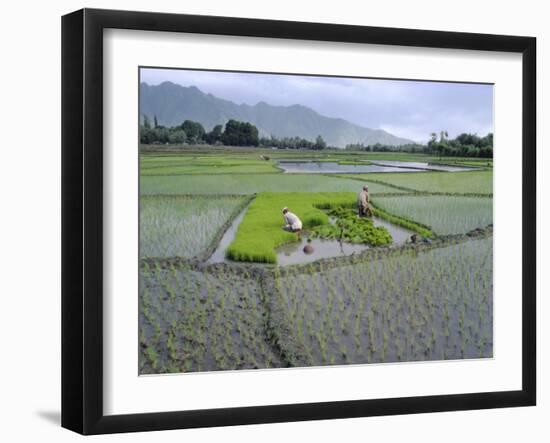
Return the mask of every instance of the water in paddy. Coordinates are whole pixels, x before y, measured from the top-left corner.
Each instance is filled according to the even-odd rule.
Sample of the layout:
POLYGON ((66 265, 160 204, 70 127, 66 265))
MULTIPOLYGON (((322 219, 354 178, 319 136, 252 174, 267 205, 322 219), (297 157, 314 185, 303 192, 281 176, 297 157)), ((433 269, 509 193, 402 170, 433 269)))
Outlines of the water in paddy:
POLYGON ((270 295, 267 301, 278 342, 285 355, 294 356, 293 366, 313 366, 331 364, 367 363, 477 358, 491 358, 493 354, 492 267, 492 237, 425 251, 386 250, 376 258, 338 267, 318 269, 312 266, 310 271, 294 274, 276 274, 274 282, 266 281, 264 288, 270 295))
MULTIPOLYGON (((307 235, 303 235, 301 241, 281 246, 276 251, 279 265, 289 265, 309 263, 321 259, 355 254, 369 248, 369 245, 359 244, 352 244, 335 240, 310 239, 309 245, 313 248, 313 252, 309 254, 304 252, 304 248, 308 242, 307 235)), ((400 245, 406 242, 414 232, 375 217, 373 221, 376 226, 383 226, 391 233, 394 245, 400 245)))
POLYGON ((378 166, 392 167, 412 169, 422 170, 437 171, 453 172, 468 171, 476 169, 476 168, 457 166, 441 165, 431 164, 424 162, 412 162, 396 161, 389 160, 385 161, 377 161, 372 163, 378 166))
POLYGON ((340 164, 336 162, 295 161, 287 161, 281 160, 277 165, 283 169, 285 173, 369 173, 392 172, 407 172, 438 171, 455 172, 473 170, 474 168, 440 165, 432 165, 427 163, 419 162, 387 161, 378 161, 363 165, 359 164, 353 165, 340 164))
POLYGON ((224 262, 225 260, 225 252, 234 239, 237 231, 238 227, 242 221, 247 210, 248 206, 241 211, 241 212, 233 221, 230 226, 225 232, 220 242, 217 247, 213 253, 209 258, 206 263, 210 264, 224 262))
POLYGON ((419 169, 408 169, 403 167, 387 166, 371 164, 359 165, 344 165, 333 162, 294 161, 279 161, 278 166, 283 169, 285 173, 363 173, 386 172, 417 172, 419 169))
MULTIPOLYGON (((352 244, 335 240, 330 240, 312 239, 310 244, 313 248, 313 253, 309 254, 304 253, 303 249, 307 242, 307 234, 304 234, 300 242, 296 242, 282 246, 276 250, 279 265, 287 265, 309 263, 321 259, 333 257, 350 255, 361 252, 370 246, 361 244, 352 244)), ((225 252, 234 239, 239 226, 243 219, 246 212, 246 207, 234 220, 223 236, 220 242, 214 252, 208 259, 206 263, 211 264, 229 261, 225 256, 225 252)), ((403 244, 414 232, 375 217, 373 220, 376 226, 382 226, 386 227, 392 236, 394 245, 403 244)))

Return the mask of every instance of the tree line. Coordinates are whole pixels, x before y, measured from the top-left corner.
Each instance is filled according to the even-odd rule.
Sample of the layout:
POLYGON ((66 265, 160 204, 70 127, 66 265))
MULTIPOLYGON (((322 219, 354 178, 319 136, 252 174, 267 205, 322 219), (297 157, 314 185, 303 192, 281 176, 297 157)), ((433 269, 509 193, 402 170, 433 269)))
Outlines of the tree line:
POLYGON ((449 139, 447 131, 440 131, 439 135, 436 133, 430 133, 430 140, 425 144, 416 143, 401 145, 397 147, 378 143, 366 145, 362 144, 348 144, 345 149, 357 151, 377 152, 398 151, 402 152, 421 153, 443 156, 470 157, 489 158, 493 158, 493 134, 490 133, 483 137, 476 135, 478 134, 462 133, 453 139, 449 139))
POLYGON ((148 116, 144 115, 139 132, 141 144, 203 144, 237 146, 269 147, 291 149, 308 149, 319 150, 327 148, 327 144, 320 135, 313 141, 298 137, 259 137, 259 132, 256 126, 248 122, 244 122, 231 119, 225 125, 216 125, 209 133, 198 121, 186 120, 180 125, 168 127, 159 124, 155 115, 152 123, 148 116))
POLYGON ((263 136, 260 140, 260 146, 281 149, 301 149, 322 150, 328 148, 327 144, 319 134, 314 142, 305 138, 295 137, 282 137, 280 138, 272 136, 268 138, 263 136))
POLYGON ((221 125, 216 125, 211 131, 207 132, 201 123, 190 120, 186 120, 180 125, 168 127, 159 124, 155 116, 152 124, 148 116, 144 115, 143 120, 140 126, 140 143, 145 144, 181 144, 185 143, 194 144, 221 144, 237 146, 259 146, 259 136, 258 129, 253 125, 247 122, 241 122, 234 120, 230 120, 226 123, 225 128, 221 125))

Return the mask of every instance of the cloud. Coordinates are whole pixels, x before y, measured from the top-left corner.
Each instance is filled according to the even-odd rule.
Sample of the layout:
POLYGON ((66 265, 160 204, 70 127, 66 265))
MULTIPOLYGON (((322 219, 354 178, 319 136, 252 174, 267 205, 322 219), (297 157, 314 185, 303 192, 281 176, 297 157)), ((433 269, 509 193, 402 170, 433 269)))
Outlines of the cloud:
POLYGON ((164 81, 170 81, 186 86, 196 86, 203 91, 234 102, 253 105, 261 101, 274 105, 286 106, 296 104, 307 106, 326 116, 340 118, 367 127, 384 129, 393 134, 419 141, 427 141, 430 133, 445 130, 453 137, 463 132, 470 132, 484 135, 493 130, 493 85, 439 82, 392 80, 269 74, 146 68, 141 70, 141 80, 151 84, 158 84, 164 81))

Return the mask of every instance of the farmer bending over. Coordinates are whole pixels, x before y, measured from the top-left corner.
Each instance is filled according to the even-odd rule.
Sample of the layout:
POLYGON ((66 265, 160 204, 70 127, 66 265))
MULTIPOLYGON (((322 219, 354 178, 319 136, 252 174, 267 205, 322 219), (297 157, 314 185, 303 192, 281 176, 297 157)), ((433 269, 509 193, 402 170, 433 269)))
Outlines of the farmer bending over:
POLYGON ((302 223, 300 219, 293 213, 289 211, 287 207, 285 207, 282 211, 285 222, 285 226, 284 229, 289 231, 292 232, 296 232, 301 231, 302 227, 302 223))
POLYGON ((360 217, 367 216, 372 216, 372 212, 369 206, 369 198, 368 187, 366 184, 359 193, 357 202, 358 206, 358 213, 360 217))

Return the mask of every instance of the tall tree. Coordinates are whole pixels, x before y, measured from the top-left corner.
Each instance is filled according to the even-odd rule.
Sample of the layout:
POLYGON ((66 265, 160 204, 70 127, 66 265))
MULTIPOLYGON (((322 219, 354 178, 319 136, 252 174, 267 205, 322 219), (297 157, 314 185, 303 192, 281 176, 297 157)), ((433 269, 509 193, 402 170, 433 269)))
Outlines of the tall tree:
POLYGON ((320 136, 322 135, 318 135, 316 139, 315 143, 313 147, 314 149, 321 150, 326 148, 326 143, 322 137, 320 136))
POLYGON ((197 142, 201 141, 204 137, 205 133, 206 132, 204 128, 200 123, 189 120, 185 120, 180 127, 186 134, 188 140, 192 142, 197 142))
POLYGON ((143 114, 143 127, 149 129, 151 128, 150 120, 146 114, 143 114))

